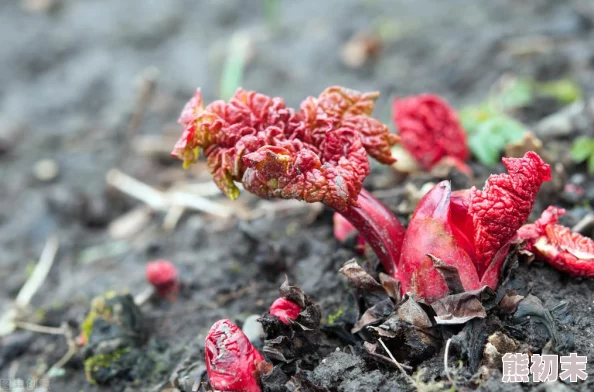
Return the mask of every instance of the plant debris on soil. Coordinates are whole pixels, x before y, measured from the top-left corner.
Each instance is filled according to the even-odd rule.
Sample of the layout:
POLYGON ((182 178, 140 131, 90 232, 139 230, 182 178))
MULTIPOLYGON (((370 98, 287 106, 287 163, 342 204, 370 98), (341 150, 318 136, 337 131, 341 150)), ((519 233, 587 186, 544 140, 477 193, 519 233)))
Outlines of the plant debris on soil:
POLYGON ((578 140, 594 140, 594 15, 591 0, 476 1, 276 1, 16 0, 0 4, 0 32, 5 41, 0 54, 0 391, 17 391, 16 379, 43 391, 121 391, 182 392, 211 391, 205 359, 207 333, 216 321, 226 319, 238 326, 267 361, 257 369, 262 391, 549 391, 594 390, 594 279, 561 272, 515 242, 506 256, 499 287, 464 291, 458 271, 433 256, 430 261, 447 283, 448 295, 429 303, 401 291, 401 282, 381 270, 380 259, 354 234, 334 238, 334 211, 322 205, 286 200, 261 200, 244 191, 236 201, 226 200, 212 181, 204 159, 184 172, 170 153, 181 130, 175 122, 183 105, 199 85, 207 103, 229 93, 232 84, 282 98, 293 108, 304 98, 337 83, 361 91, 380 91, 373 117, 392 127, 392 98, 431 93, 444 97, 458 113, 469 138, 469 171, 446 159, 424 173, 406 152, 392 168, 374 164, 363 185, 407 226, 418 201, 434 185, 447 178, 453 189, 481 188, 490 174, 505 173, 500 156, 520 157, 534 150, 552 167, 552 179, 541 187, 528 222, 533 223, 551 205, 567 210, 558 222, 589 239, 594 235, 594 177, 578 140), (507 353, 586 355, 588 379, 574 383, 502 383, 502 357, 507 353), (300 309, 270 309, 288 300, 300 309))

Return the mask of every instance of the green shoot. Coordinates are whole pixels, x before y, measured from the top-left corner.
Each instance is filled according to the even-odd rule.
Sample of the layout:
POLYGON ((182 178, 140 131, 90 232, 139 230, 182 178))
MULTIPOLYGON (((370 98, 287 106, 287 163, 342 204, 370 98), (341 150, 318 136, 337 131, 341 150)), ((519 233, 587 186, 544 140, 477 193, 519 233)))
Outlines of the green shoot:
POLYGON ((584 137, 578 137, 575 141, 571 149, 570 154, 573 161, 577 163, 587 162, 588 172, 594 175, 594 138, 584 137))

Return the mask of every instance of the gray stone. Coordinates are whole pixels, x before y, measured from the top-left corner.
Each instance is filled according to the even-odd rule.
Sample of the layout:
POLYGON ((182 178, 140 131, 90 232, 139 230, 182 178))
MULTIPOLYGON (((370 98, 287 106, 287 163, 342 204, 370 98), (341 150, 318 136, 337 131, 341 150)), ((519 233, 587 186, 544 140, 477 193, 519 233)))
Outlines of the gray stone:
POLYGON ((264 332, 261 323, 257 320, 262 316, 254 314, 247 317, 244 322, 242 330, 244 333, 252 343, 259 343, 264 332))

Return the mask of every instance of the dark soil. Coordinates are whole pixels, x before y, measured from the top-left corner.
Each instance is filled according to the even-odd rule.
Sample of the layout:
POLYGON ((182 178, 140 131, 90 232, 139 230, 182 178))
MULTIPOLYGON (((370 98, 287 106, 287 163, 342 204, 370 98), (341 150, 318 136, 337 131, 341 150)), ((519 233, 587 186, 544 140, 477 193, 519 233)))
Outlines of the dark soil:
MULTIPOLYGON (((319 94, 326 86, 338 84, 363 91, 379 90, 383 94, 374 115, 390 124, 390 97, 426 92, 441 94, 457 107, 482 100, 497 80, 506 73, 543 79, 573 78, 583 90, 585 103, 591 108, 594 89, 594 7, 591 0, 485 1, 460 0, 406 1, 370 0, 282 2, 275 26, 264 18, 263 1, 217 0, 61 0, 35 1, 16 0, 0 2, 0 190, 0 306, 7 312, 51 233, 60 237, 59 255, 47 279, 34 298, 27 320, 56 328, 66 321, 76 328, 85 318, 93 298, 110 290, 137 294, 147 288, 143 272, 147 261, 164 257, 178 265, 184 285, 177 302, 153 301, 141 307, 152 337, 139 354, 151 357, 150 371, 114 376, 107 387, 88 384, 81 357, 76 355, 50 383, 54 391, 170 391, 170 377, 180 391, 191 391, 195 381, 203 376, 203 337, 216 320, 227 317, 241 325, 249 315, 266 313, 286 276, 322 307, 323 324, 338 314, 342 320, 358 317, 354 294, 338 269, 356 254, 337 243, 332 234, 332 211, 300 206, 293 211, 261 204, 244 192, 237 202, 229 203, 218 196, 211 199, 236 208, 243 219, 224 219, 186 212, 173 232, 162 230, 164 213, 152 213, 138 231, 116 240, 109 232, 110 223, 141 204, 106 185, 106 173, 113 167, 163 190, 176 180, 207 182, 210 178, 200 165, 188 173, 167 155, 142 154, 132 147, 138 135, 161 135, 167 141, 182 106, 198 85, 208 101, 217 98, 221 71, 230 37, 236 32, 249 36, 253 51, 242 86, 285 99, 293 107, 306 96, 319 94), (345 66, 340 58, 341 47, 356 33, 380 34, 385 38, 379 56, 356 70, 345 66), (129 125, 139 97, 139 81, 151 66, 159 70, 157 88, 138 129, 129 125), (48 182, 35 173, 36 162, 48 158, 58 165, 57 177, 48 182)), ((552 312, 566 349, 594 360, 594 280, 573 278, 537 261, 515 268, 507 285, 522 295, 534 294, 552 312)), ((331 391, 405 390, 408 384, 395 368, 363 357, 360 352, 360 338, 351 342, 325 328, 320 353, 328 356, 303 380, 302 391, 308 382, 331 391)), ((564 165, 557 173, 557 186, 542 190, 532 218, 536 218, 550 203, 569 209, 563 223, 572 227, 594 204, 594 179, 567 157, 571 142, 577 135, 594 135, 589 109, 565 134, 540 134, 549 162, 564 165), (566 181, 584 188, 581 195, 560 191, 566 181)), ((39 377, 68 350, 64 337, 19 331, 0 341, 0 379, 39 377)), ((472 374, 465 359, 458 389, 563 391, 564 386, 504 385, 496 369, 487 381, 468 382, 472 374)), ((379 166, 368 180, 369 189, 383 191, 383 199, 393 210, 401 203, 405 181, 379 166)), ((516 328, 515 336, 530 352, 540 352, 550 336, 537 319, 516 328)), ((443 350, 419 365, 430 388, 432 378, 443 379, 443 350)), ((476 181, 454 180, 454 189, 482 183, 491 170, 472 163, 478 174, 476 181)), ((537 105, 526 120, 532 126, 554 110, 546 102, 537 105)), ((566 386, 572 390, 594 390, 594 373, 590 365, 588 382, 566 386)), ((462 356, 452 349, 451 366, 462 356)), ((422 177, 410 180, 419 185, 431 179, 422 177)))

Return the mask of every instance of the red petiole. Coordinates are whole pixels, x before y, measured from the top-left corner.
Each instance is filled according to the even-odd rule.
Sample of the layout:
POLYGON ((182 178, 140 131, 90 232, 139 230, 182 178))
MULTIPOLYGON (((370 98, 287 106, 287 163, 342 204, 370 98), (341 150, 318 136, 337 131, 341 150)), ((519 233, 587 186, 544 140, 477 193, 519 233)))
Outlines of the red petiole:
POLYGON ((399 259, 403 240, 404 239, 405 229, 396 216, 383 204, 372 195, 369 191, 362 189, 357 200, 359 207, 350 206, 344 211, 338 212, 351 223, 365 239, 374 251, 388 274, 394 275, 396 270, 396 264, 399 259))

